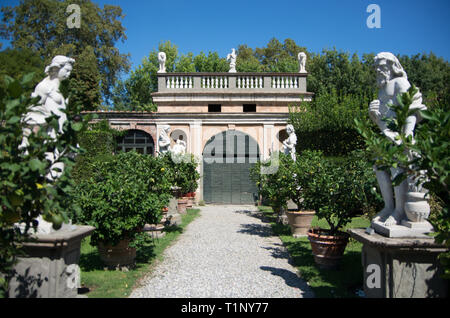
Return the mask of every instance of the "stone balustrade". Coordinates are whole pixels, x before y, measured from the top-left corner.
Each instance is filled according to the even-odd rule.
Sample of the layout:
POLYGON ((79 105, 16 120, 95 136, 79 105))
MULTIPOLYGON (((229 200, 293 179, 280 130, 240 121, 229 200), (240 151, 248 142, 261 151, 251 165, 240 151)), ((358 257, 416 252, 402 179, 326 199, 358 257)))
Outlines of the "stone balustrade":
POLYGON ((292 93, 306 93, 306 81, 307 73, 199 73, 158 73, 158 92, 184 92, 188 91, 207 92, 224 92, 228 91, 253 92, 280 92, 280 91, 292 93))

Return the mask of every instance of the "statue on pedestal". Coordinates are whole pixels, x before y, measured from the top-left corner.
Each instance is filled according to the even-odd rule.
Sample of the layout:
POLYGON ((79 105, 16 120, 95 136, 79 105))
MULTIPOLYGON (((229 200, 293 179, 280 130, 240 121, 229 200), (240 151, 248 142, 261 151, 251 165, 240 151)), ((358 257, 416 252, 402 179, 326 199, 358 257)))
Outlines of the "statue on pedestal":
POLYGON ((297 139, 293 125, 290 124, 286 126, 286 132, 288 133, 289 137, 285 140, 283 142, 283 152, 287 155, 291 154, 290 155, 293 161, 296 161, 296 151, 295 147, 297 143, 297 139))
MULTIPOLYGON (((32 94, 32 97, 41 97, 37 105, 33 105, 25 116, 23 120, 30 127, 24 129, 22 143, 18 149, 25 149, 28 145, 28 136, 35 130, 40 128, 39 126, 46 123, 46 119, 54 114, 59 116, 58 122, 59 124, 58 131, 52 129, 48 132, 50 137, 54 139, 58 138, 58 135, 63 133, 63 126, 67 119, 65 111, 68 100, 64 98, 59 89, 61 82, 69 77, 73 67, 75 60, 66 56, 58 55, 52 59, 52 63, 45 68, 45 72, 48 76, 39 83, 32 94)), ((61 156, 57 148, 52 152, 46 152, 46 159, 52 163, 50 171, 45 177, 50 181, 54 181, 60 177, 64 170, 64 163, 59 161, 61 156)), ((39 224, 37 232, 47 234, 53 232, 52 223, 43 220, 42 215, 37 218, 39 224)), ((60 230, 67 229, 68 224, 63 224, 60 230)))
POLYGON ((160 52, 158 53, 159 69, 157 73, 166 73, 166 69, 165 64, 166 60, 166 56, 165 52, 160 52))
POLYGON ((169 136, 169 133, 171 129, 170 125, 164 125, 161 130, 160 133, 158 141, 159 151, 159 153, 164 154, 171 151, 171 146, 170 148, 171 140, 169 136))
MULTIPOLYGON (((378 99, 371 102, 369 106, 369 113, 370 117, 377 125, 383 134, 394 143, 401 144, 401 140, 397 138, 398 132, 392 131, 388 126, 384 118, 396 118, 396 113, 387 105, 398 105, 397 96, 408 91, 411 86, 408 80, 407 75, 397 58, 392 53, 386 52, 381 52, 374 58, 377 73, 378 99)), ((403 224, 408 221, 405 211, 405 205, 408 193, 411 189, 412 180, 409 178, 396 187, 392 187, 392 181, 398 174, 404 172, 399 168, 392 168, 388 171, 379 170, 376 166, 374 168, 384 202, 385 206, 375 217, 372 221, 372 226, 377 225, 387 228, 397 225, 403 224)), ((403 130, 406 136, 413 136, 416 123, 421 120, 418 112, 416 112, 407 118, 405 126, 403 130)), ((413 102, 410 106, 409 110, 425 110, 426 106, 422 104, 422 96, 418 91, 413 98, 413 102)), ((422 198, 426 194, 422 193, 422 198)))
POLYGON ((231 53, 227 55, 227 61, 230 61, 230 68, 229 72, 231 73, 235 73, 236 71, 236 60, 237 56, 234 48, 233 48, 231 53))
POLYGON ((305 53, 304 52, 300 52, 298 55, 299 67, 299 73, 307 73, 306 68, 306 61, 307 57, 305 53))

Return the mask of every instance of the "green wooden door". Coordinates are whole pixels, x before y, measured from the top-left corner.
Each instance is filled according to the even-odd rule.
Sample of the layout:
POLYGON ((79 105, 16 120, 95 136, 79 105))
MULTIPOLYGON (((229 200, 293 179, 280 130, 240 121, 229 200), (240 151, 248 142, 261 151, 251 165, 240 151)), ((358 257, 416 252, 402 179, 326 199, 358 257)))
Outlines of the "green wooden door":
POLYGON ((210 139, 205 147, 203 155, 204 159, 203 164, 203 195, 205 203, 226 204, 251 204, 255 203, 257 192, 256 185, 250 180, 250 169, 259 158, 259 152, 257 144, 251 137, 243 133, 236 131, 228 131, 228 132, 217 135, 210 139))

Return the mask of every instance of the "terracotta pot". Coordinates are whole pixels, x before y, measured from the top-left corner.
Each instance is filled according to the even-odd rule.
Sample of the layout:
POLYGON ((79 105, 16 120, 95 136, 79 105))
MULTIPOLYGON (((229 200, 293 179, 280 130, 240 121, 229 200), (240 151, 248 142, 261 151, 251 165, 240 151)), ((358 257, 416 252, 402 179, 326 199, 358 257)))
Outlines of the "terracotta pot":
POLYGON ((321 268, 328 269, 334 269, 338 266, 343 255, 349 238, 349 234, 339 231, 337 235, 330 235, 328 230, 317 228, 308 230, 308 239, 309 239, 316 264, 321 268))
POLYGON ((186 196, 185 195, 182 199, 187 201, 186 208, 192 208, 193 203, 192 202, 191 198, 186 196))
POLYGON ((189 200, 181 198, 183 199, 178 199, 177 209, 180 214, 186 214, 186 210, 188 202, 188 201, 189 200))
POLYGON ((430 214, 430 207, 427 200, 424 198, 425 194, 421 192, 409 192, 406 196, 406 201, 404 206, 405 212, 409 221, 414 222, 422 222, 426 221, 430 214))
POLYGON ((289 210, 284 213, 286 213, 293 237, 297 238, 300 237, 306 237, 308 234, 308 230, 310 229, 312 220, 315 214, 315 211, 289 211, 289 210))
POLYGON ((118 244, 114 246, 108 243, 99 242, 98 249, 100 256, 101 260, 109 267, 117 267, 134 265, 136 256, 136 249, 129 247, 130 239, 122 239, 118 244))

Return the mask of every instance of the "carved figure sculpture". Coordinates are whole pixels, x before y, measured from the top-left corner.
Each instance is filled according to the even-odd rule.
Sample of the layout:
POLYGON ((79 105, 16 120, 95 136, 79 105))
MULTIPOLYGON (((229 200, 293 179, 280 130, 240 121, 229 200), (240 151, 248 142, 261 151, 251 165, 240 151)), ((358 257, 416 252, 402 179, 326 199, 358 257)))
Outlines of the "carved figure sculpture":
MULTIPOLYGON (((53 128, 48 132, 50 137, 56 139, 59 134, 63 133, 63 126, 67 118, 65 111, 68 100, 64 98, 59 89, 60 83, 69 77, 73 67, 75 60, 65 56, 57 55, 52 60, 51 64, 45 68, 45 72, 48 76, 39 83, 32 94, 32 97, 40 97, 38 104, 31 107, 29 111, 24 117, 24 122, 31 128, 25 128, 23 132, 23 137, 22 144, 18 147, 21 149, 28 147, 28 137, 34 129, 39 129, 39 126, 46 123, 46 119, 54 114, 59 116, 59 128, 56 132, 53 128)), ((52 163, 50 171, 46 176, 49 181, 54 181, 62 175, 64 168, 64 163, 60 162, 53 163, 59 160, 60 156, 59 150, 55 149, 55 152, 46 152, 46 159, 52 163)), ((52 223, 43 220, 42 215, 37 218, 39 225, 36 232, 47 234, 55 231, 52 227, 52 223)), ((70 229, 72 226, 70 221, 69 224, 63 224, 59 231, 70 229)))
POLYGON ((159 153, 164 154, 171 151, 171 146, 170 148, 171 140, 169 134, 171 128, 170 125, 164 125, 161 130, 160 133, 158 141, 159 149, 159 153))
MULTIPOLYGON (((39 97, 41 98, 38 104, 31 107, 29 112, 25 115, 24 120, 29 126, 38 128, 38 126, 46 123, 46 118, 50 117, 52 113, 59 116, 59 129, 57 133, 53 128, 49 133, 50 137, 55 139, 59 133, 63 133, 63 126, 67 118, 65 111, 68 100, 65 100, 59 89, 60 83, 69 77, 72 70, 72 66, 75 60, 64 56, 59 55, 54 57, 50 65, 46 67, 45 72, 48 76, 39 83, 32 94, 32 97, 39 97)), ((57 178, 61 175, 64 168, 64 163, 58 162, 51 167, 51 171, 47 176, 48 180, 53 180, 57 178), (61 171, 53 170, 56 168, 61 171)), ((20 148, 28 146, 28 141, 27 137, 31 134, 31 129, 27 127, 24 131, 24 137, 20 148)), ((46 158, 53 163, 59 158, 59 153, 56 148, 55 152, 46 154, 46 158)))
POLYGON ((158 54, 159 68, 158 73, 166 73, 166 69, 165 64, 166 60, 166 56, 165 52, 159 52, 158 54))
POLYGON ((237 56, 234 48, 233 48, 231 53, 227 55, 227 61, 230 61, 230 68, 229 72, 231 73, 235 73, 236 71, 236 60, 237 56))
MULTIPOLYGON (((389 104, 398 105, 397 96, 407 91, 411 86, 408 80, 407 75, 397 58, 392 53, 386 52, 381 52, 374 58, 377 75, 378 99, 371 102, 369 106, 369 113, 370 117, 377 125, 383 134, 393 142, 397 144, 402 142, 396 139, 398 133, 389 129, 383 118, 395 118, 396 115, 392 108, 387 107, 389 104)), ((407 179, 393 189, 391 180, 403 170, 392 168, 388 171, 378 170, 376 166, 374 168, 384 202, 385 206, 375 217, 371 222, 379 222, 387 227, 401 223, 405 218, 405 213, 404 208, 406 196, 408 189, 408 184, 407 179)), ((413 135, 416 123, 421 120, 417 112, 413 115, 408 117, 406 125, 403 128, 406 135, 413 135)), ((409 109, 425 110, 426 106, 422 104, 422 96, 419 91, 413 98, 413 102, 409 109)))
POLYGON ((283 141, 283 151, 287 156, 289 153, 293 161, 296 161, 296 151, 295 147, 297 143, 297 139, 293 125, 290 124, 286 126, 286 130, 288 134, 289 135, 287 139, 283 141))
POLYGON ((305 53, 304 52, 300 52, 298 55, 299 67, 299 73, 306 73, 306 61, 307 57, 305 53))
POLYGON ((178 139, 176 142, 176 143, 172 148, 171 152, 176 155, 182 155, 186 153, 186 142, 181 139, 178 139))

